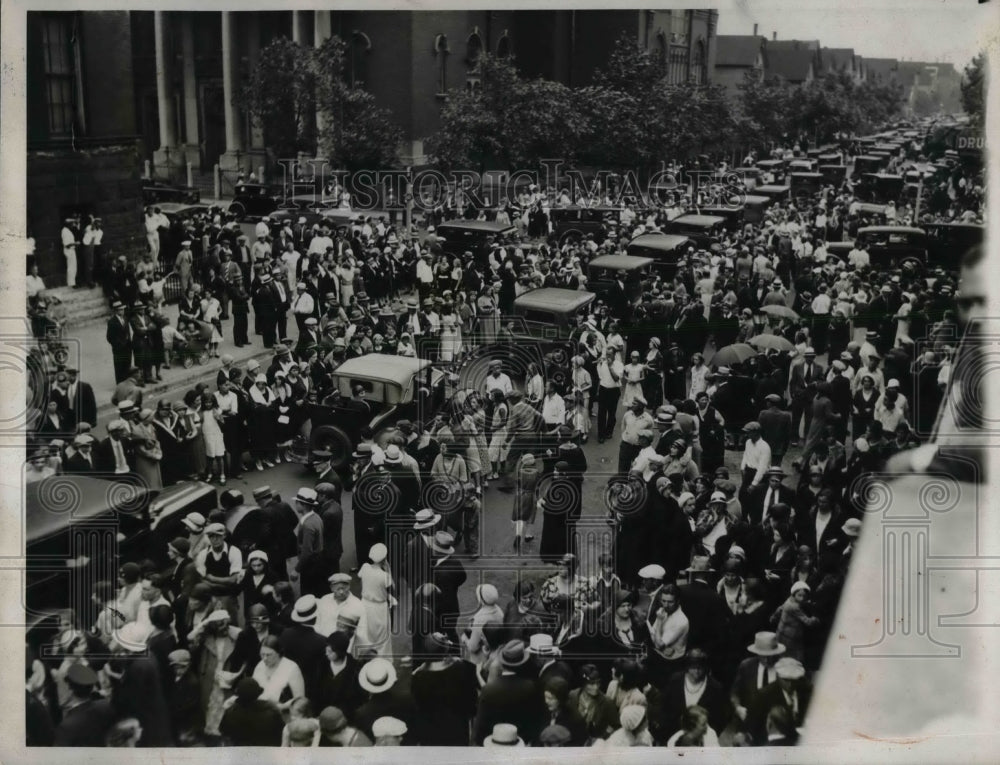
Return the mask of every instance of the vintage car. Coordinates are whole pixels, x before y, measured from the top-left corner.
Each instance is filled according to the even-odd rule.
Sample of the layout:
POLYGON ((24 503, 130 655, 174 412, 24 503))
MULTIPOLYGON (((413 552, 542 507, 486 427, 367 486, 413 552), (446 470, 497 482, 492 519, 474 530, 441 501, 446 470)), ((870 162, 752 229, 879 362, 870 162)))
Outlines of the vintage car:
POLYGON ((754 224, 760 223, 764 219, 766 211, 773 205, 775 200, 771 197, 764 195, 753 194, 745 196, 741 199, 743 206, 743 223, 754 224))
POLYGON ((701 248, 707 250, 712 245, 719 241, 723 234, 726 222, 725 218, 713 215, 698 215, 686 214, 672 220, 665 227, 666 233, 684 236, 690 238, 701 248))
POLYGON ((188 202, 164 202, 155 204, 173 225, 175 220, 183 222, 199 214, 208 215, 212 209, 209 205, 197 202, 192 203, 188 202))
POLYGON ((645 284, 650 280, 652 267, 655 262, 652 258, 630 255, 605 255, 594 258, 587 265, 587 289, 603 299, 611 289, 616 279, 620 277, 624 285, 626 295, 631 302, 636 303, 641 297, 645 284))
POLYGON ((773 176, 773 183, 777 184, 783 181, 786 171, 786 164, 785 160, 771 159, 769 160, 761 160, 756 163, 757 168, 765 175, 770 172, 773 176))
POLYGON ((737 199, 728 204, 723 204, 707 206, 701 206, 691 210, 688 212, 704 216, 710 216, 723 218, 724 222, 723 227, 728 230, 734 230, 740 228, 744 222, 744 205, 737 199))
POLYGON ((816 171, 819 163, 816 159, 810 158, 809 159, 799 157, 791 160, 788 164, 787 169, 789 173, 810 173, 816 171))
POLYGON ((970 249, 983 243, 985 235, 985 228, 982 224, 972 223, 931 223, 920 225, 927 232, 928 265, 934 267, 939 266, 953 270, 959 267, 963 257, 970 249))
POLYGON ((157 179, 143 179, 142 184, 143 205, 149 205, 166 202, 190 204, 196 204, 200 202, 200 190, 196 187, 191 187, 172 183, 157 179))
POLYGON ((897 202, 903 194, 904 186, 904 177, 898 174, 876 173, 866 173, 861 176, 860 182, 856 185, 855 192, 856 197, 869 202, 882 203, 897 202))
POLYGON ((887 160, 880 156, 875 156, 870 154, 855 156, 852 177, 855 178, 860 178, 867 173, 877 173, 887 164, 887 160))
POLYGON ((825 246, 828 258, 832 256, 845 263, 847 262, 848 255, 854 247, 854 242, 833 241, 835 242, 827 242, 825 246))
POLYGON ((228 208, 228 212, 238 221, 246 219, 258 219, 268 216, 279 208, 285 201, 285 194, 282 186, 256 183, 242 183, 235 187, 233 199, 228 208))
POLYGON ((185 482, 159 490, 146 489, 137 482, 114 476, 58 475, 25 485, 26 602, 30 610, 65 607, 69 604, 72 584, 91 583, 101 578, 115 580, 119 560, 151 560, 165 567, 167 543, 182 532, 181 520, 187 513, 196 511, 207 517, 219 505, 215 488, 202 482, 185 482))
POLYGON ((791 172, 789 175, 790 193, 794 198, 811 197, 822 189, 824 184, 824 178, 822 174, 818 172, 791 172))
POLYGON ((920 228, 900 226, 870 226, 859 229, 856 239, 857 246, 862 247, 867 251, 873 268, 903 268, 910 269, 920 274, 928 264, 928 246, 927 235, 924 229, 920 228))
POLYGON ((436 229, 436 235, 443 240, 440 245, 444 253, 454 256, 462 256, 466 252, 472 252, 474 258, 481 263, 485 263, 490 250, 490 245, 495 241, 504 241, 516 233, 516 228, 509 224, 472 220, 452 220, 440 224, 436 229))
POLYGON ((848 166, 840 164, 823 164, 819 166, 819 171, 823 178, 824 183, 838 186, 844 181, 847 176, 848 166))
POLYGON ((446 374, 426 359, 373 353, 345 361, 332 372, 333 392, 322 401, 308 405, 308 414, 311 424, 309 447, 311 452, 322 450, 331 452, 331 464, 336 468, 344 468, 360 439, 361 430, 367 426, 376 432, 403 419, 428 421, 446 402, 446 374), (360 385, 365 391, 363 399, 354 398, 353 389, 360 385))
POLYGON ((639 235, 630 241, 626 251, 629 256, 640 256, 649 257, 654 261, 652 267, 664 280, 672 280, 676 272, 678 260, 686 254, 689 247, 695 246, 695 242, 687 236, 661 233, 649 233, 639 235))
POLYGON ((760 168, 746 166, 737 168, 732 171, 743 178, 744 187, 748 190, 753 190, 755 186, 762 182, 761 180, 763 173, 760 168))
POLYGON ((758 186, 754 189, 755 195, 762 196, 766 196, 776 201, 780 201, 787 200, 789 196, 791 187, 784 184, 766 184, 758 186))
POLYGON ((572 205, 565 207, 557 207, 550 210, 549 216, 556 238, 560 245, 569 242, 580 242, 589 235, 593 235, 595 241, 599 244, 603 243, 609 232, 619 224, 621 210, 617 207, 602 206, 586 207, 572 205))

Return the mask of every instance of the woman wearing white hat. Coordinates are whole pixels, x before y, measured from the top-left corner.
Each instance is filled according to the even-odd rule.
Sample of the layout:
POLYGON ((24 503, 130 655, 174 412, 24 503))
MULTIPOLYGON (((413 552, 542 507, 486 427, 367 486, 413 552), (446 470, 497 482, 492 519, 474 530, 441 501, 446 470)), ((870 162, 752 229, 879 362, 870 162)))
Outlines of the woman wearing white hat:
POLYGON ((494 585, 487 583, 476 587, 475 592, 479 608, 473 616, 470 627, 460 637, 460 641, 463 651, 463 658, 477 665, 481 665, 488 656, 484 649, 483 630, 486 625, 493 624, 499 625, 504 623, 504 610, 498 605, 499 595, 498 590, 494 585))
POLYGON ((814 627, 819 623, 819 619, 807 614, 804 607, 808 600, 811 589, 805 582, 798 581, 792 584, 789 597, 780 608, 776 615, 778 620, 776 633, 778 641, 786 647, 786 655, 800 661, 804 661, 804 645, 805 629, 814 627))
POLYGON ((357 575, 361 583, 361 598, 364 609, 364 616, 361 620, 355 638, 355 653, 358 657, 364 652, 374 651, 379 656, 388 655, 391 649, 390 625, 391 621, 391 609, 398 603, 393 594, 394 583, 386 562, 388 551, 385 544, 377 543, 369 550, 369 561, 362 565, 357 575))

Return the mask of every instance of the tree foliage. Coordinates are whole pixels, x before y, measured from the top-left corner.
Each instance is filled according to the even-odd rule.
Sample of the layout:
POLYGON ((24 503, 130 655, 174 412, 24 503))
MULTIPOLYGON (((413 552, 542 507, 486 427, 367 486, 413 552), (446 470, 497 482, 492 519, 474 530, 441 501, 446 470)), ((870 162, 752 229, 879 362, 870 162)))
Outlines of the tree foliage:
POLYGON ((985 88, 984 72, 986 61, 986 52, 980 52, 964 69, 961 85, 961 101, 964 112, 976 123, 983 125, 985 114, 984 92, 985 88))
POLYGON ((346 70, 347 45, 334 35, 318 49, 298 44, 283 37, 276 40, 262 50, 239 97, 240 102, 256 125, 264 131, 265 140, 279 158, 294 157, 296 153, 318 151, 336 167, 350 170, 386 168, 395 164, 402 135, 389 110, 379 106, 372 95, 360 87, 350 83, 346 70), (317 135, 313 114, 319 115, 322 126, 317 135))
POLYGON ((294 157, 298 151, 311 151, 314 138, 311 121, 314 105, 314 76, 310 50, 282 36, 260 51, 260 55, 238 99, 255 124, 263 130, 265 140, 279 158, 294 157))

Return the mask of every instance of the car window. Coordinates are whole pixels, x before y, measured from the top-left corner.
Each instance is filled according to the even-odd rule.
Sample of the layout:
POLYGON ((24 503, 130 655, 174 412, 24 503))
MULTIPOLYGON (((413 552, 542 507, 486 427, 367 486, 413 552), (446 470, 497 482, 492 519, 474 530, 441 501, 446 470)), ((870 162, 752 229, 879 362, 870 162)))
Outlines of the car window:
POLYGON ((524 319, 529 322, 550 323, 554 323, 554 317, 550 312, 533 309, 525 309, 523 313, 524 319))
POLYGON ((375 381, 364 379, 351 378, 340 376, 335 376, 334 384, 344 398, 351 398, 353 389, 356 385, 360 385, 364 387, 366 400, 378 403, 383 403, 386 398, 385 383, 379 381, 375 381))

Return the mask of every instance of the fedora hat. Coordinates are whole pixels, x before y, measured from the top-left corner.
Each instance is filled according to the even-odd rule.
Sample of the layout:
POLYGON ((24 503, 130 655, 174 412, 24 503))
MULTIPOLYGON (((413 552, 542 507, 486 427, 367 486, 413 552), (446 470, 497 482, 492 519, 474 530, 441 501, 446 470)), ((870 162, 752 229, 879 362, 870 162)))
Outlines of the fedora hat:
POLYGON ((440 521, 442 516, 427 507, 417 512, 414 518, 415 522, 413 528, 416 530, 420 530, 435 527, 440 521))
POLYGON ((484 741, 484 746, 488 748, 493 747, 524 747, 525 743, 518 735, 518 730, 515 725, 507 723, 499 723, 494 725, 492 733, 484 741))
POLYGON ((432 550, 437 553, 444 555, 452 555, 455 551, 453 544, 455 540, 451 533, 442 530, 435 533, 431 543, 432 550))
POLYGON ((389 660, 382 658, 375 658, 365 664, 358 675, 358 683, 365 690, 373 694, 382 693, 390 689, 395 685, 397 678, 396 669, 389 660))
POLYGON ((294 609, 291 616, 293 621, 304 624, 314 622, 317 615, 317 601, 314 595, 304 595, 298 599, 295 603, 294 609))
POLYGON ((295 501, 308 506, 315 506, 317 503, 317 495, 314 489, 304 487, 299 489, 295 497, 295 501))
POLYGON ((783 654, 787 648, 777 640, 777 635, 773 632, 763 631, 755 633, 754 642, 746 649, 751 653, 761 656, 771 656, 783 654))
POLYGON ((531 635, 529 639, 528 653, 535 655, 546 656, 558 655, 559 651, 556 647, 552 636, 544 633, 537 633, 531 635))
POLYGON ((501 648, 500 659, 502 666, 508 668, 513 668, 522 666, 530 660, 530 656, 526 650, 524 642, 520 640, 511 640, 501 648))

